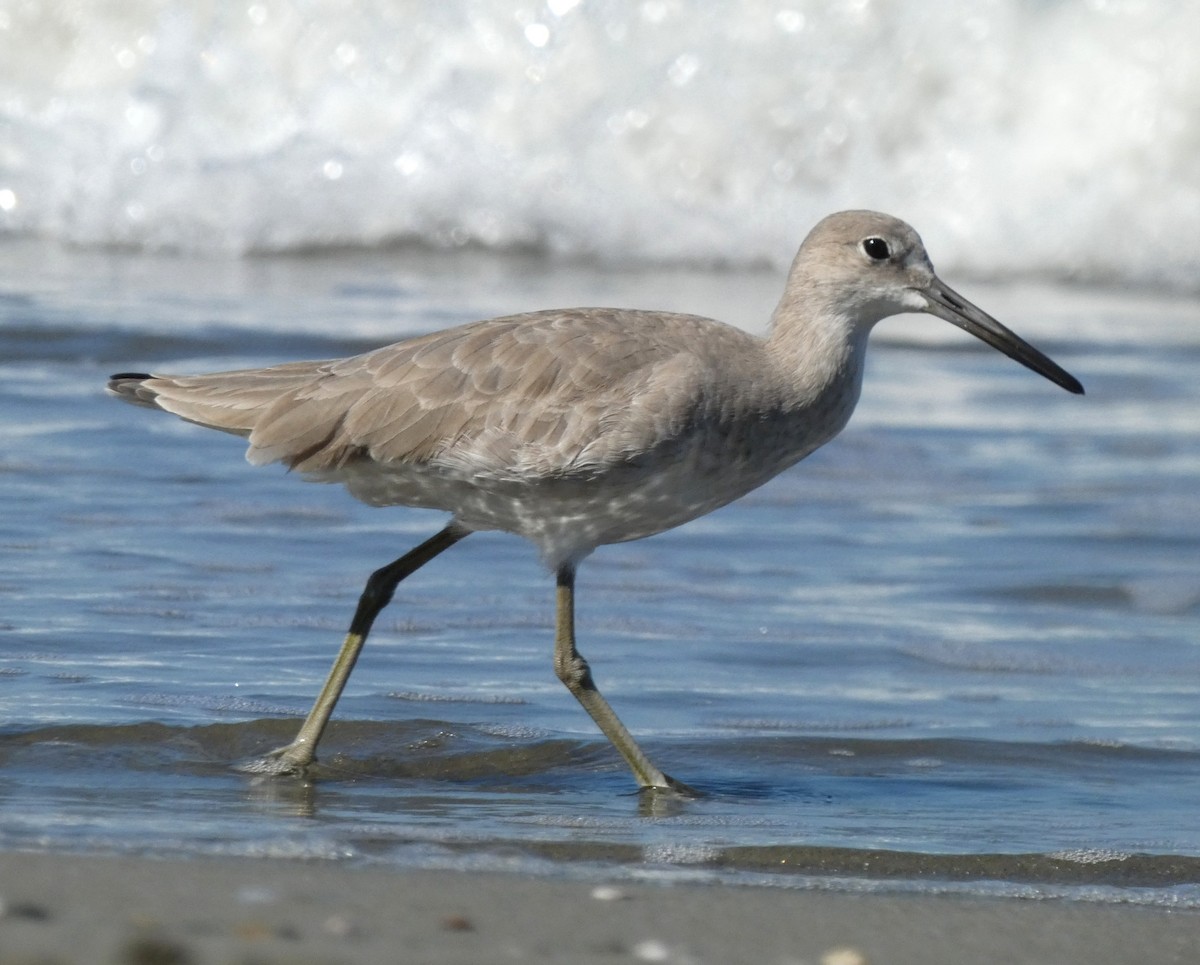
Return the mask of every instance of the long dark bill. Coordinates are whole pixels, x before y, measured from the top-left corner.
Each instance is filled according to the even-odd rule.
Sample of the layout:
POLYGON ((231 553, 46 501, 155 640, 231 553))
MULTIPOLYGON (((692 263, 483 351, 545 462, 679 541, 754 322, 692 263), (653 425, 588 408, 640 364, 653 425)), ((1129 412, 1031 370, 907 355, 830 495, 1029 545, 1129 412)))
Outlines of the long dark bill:
POLYGON ((959 295, 935 277, 929 287, 920 292, 928 301, 928 312, 961 328, 1011 358, 1072 393, 1083 394, 1084 389, 1081 383, 1049 358, 990 316, 959 295))

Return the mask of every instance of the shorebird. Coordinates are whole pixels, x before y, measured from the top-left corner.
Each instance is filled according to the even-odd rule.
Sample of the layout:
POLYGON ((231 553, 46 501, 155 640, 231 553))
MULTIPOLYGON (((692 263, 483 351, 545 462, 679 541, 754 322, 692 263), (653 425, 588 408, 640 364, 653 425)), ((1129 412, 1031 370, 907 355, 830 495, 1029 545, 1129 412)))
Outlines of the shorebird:
POLYGON ((648 537, 699 517, 748 493, 829 441, 846 426, 860 394, 868 335, 877 322, 896 313, 923 312, 947 320, 1072 393, 1082 394, 1082 384, 1039 351, 944 284, 936 275, 917 232, 895 217, 868 211, 845 211, 820 220, 799 248, 765 338, 701 316, 599 307, 541 311, 485 320, 406 340, 350 358, 188 376, 114 374, 107 389, 122 399, 247 438, 251 464, 281 463, 313 480, 344 484, 352 495, 373 506, 403 505, 450 512, 451 519, 438 533, 370 576, 327 680, 293 742, 241 767, 265 774, 303 773, 314 761, 318 743, 378 613, 388 604, 398 583, 474 531, 501 530, 530 539, 557 580, 554 671, 624 758, 641 788, 691 790, 653 765, 600 692, 574 638, 574 591, 577 566, 599 546, 648 537))

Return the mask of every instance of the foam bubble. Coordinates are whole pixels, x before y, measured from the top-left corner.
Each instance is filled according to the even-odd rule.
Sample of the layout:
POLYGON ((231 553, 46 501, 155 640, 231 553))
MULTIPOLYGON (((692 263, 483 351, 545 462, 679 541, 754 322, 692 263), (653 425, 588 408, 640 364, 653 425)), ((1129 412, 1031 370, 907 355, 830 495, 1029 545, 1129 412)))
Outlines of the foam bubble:
POLYGON ((820 215, 847 205, 880 207, 917 223, 941 268, 993 276, 1018 274, 1196 287, 1190 239, 1200 227, 1200 183, 1193 164, 1200 133, 1199 6, 1159 0, 1046 5, 1006 0, 971 9, 948 0, 922 4, 747 0, 734 12, 681 3, 504 5, 478 0, 429 5, 318 0, 300 7, 222 2, 77 4, 53 2, 17 6, 0 24, 0 121, 7 131, 0 155, 0 229, 83 243, 233 253, 416 241, 425 245, 539 249, 605 261, 787 262, 801 233, 820 215))

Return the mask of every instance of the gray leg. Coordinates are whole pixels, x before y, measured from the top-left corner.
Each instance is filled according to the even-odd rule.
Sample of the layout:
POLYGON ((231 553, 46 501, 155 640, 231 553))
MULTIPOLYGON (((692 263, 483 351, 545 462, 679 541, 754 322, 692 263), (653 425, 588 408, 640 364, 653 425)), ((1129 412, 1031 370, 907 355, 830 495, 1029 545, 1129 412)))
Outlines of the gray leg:
POLYGON ((250 773, 278 775, 301 773, 315 760, 316 747, 350 675, 375 619, 392 598, 396 586, 406 577, 466 536, 470 532, 451 523, 437 534, 392 563, 378 570, 371 575, 361 596, 345 640, 322 689, 295 739, 288 745, 271 752, 263 757, 240 764, 237 769, 250 773))
POLYGON ((596 687, 587 662, 576 649, 574 627, 574 591, 575 567, 565 563, 557 572, 556 629, 554 664, 556 673, 618 751, 631 769, 639 785, 649 789, 669 789, 691 795, 696 793, 691 788, 667 776, 650 761, 596 687))

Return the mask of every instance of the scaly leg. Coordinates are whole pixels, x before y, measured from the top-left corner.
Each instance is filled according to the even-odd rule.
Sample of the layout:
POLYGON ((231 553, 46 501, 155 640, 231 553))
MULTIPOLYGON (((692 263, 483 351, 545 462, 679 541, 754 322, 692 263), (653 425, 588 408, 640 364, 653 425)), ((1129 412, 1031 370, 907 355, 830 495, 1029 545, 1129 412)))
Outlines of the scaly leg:
POLYGON ((396 587, 406 577, 466 536, 470 531, 451 523, 437 534, 392 563, 374 572, 367 581, 343 644, 324 685, 296 737, 291 743, 264 756, 238 765, 238 769, 249 773, 279 775, 302 773, 314 760, 317 745, 356 662, 376 617, 391 600, 396 587))
POLYGON ((574 594, 575 566, 564 563, 557 572, 556 629, 554 664, 556 673, 618 751, 631 769, 639 785, 647 789, 668 789, 691 796, 698 792, 667 776, 652 763, 596 687, 588 664, 576 648, 574 628, 574 594))

